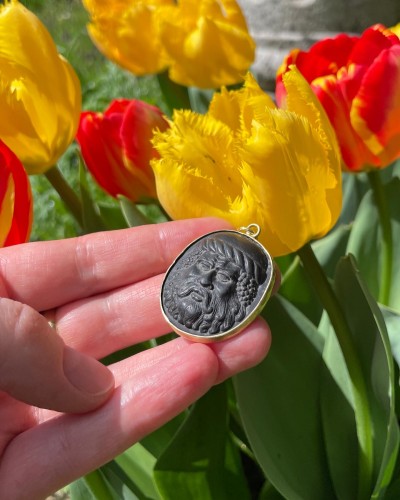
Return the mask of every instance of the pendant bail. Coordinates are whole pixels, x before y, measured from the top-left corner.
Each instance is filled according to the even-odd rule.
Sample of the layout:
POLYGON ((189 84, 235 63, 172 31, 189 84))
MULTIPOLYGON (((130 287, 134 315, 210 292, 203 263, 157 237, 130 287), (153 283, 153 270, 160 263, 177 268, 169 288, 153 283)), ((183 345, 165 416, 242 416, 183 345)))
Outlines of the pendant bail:
POLYGON ((252 223, 247 226, 243 226, 239 228, 238 227, 238 231, 246 235, 255 239, 260 235, 261 229, 259 225, 255 223, 252 223))

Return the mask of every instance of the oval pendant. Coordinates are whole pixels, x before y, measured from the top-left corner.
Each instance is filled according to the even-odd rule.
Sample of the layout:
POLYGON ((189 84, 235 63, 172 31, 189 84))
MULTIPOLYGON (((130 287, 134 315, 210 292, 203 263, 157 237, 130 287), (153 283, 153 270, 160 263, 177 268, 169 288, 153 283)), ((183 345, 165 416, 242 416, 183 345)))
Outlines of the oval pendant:
POLYGON ((250 226, 236 230, 222 230, 209 233, 197 239, 184 249, 169 268, 164 279, 161 291, 161 307, 165 318, 175 332, 192 340, 205 343, 223 340, 237 334, 253 321, 263 308, 270 297, 275 279, 275 271, 272 258, 265 248, 255 239, 260 231, 259 226, 252 224, 250 226))

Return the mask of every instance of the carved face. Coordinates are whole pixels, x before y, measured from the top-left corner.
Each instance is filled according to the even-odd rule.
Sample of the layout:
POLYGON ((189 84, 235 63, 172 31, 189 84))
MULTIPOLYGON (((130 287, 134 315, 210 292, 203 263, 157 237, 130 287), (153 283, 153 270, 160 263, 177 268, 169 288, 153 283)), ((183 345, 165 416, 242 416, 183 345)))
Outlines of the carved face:
POLYGON ((214 330, 219 330, 220 325, 227 316, 226 312, 230 309, 234 313, 240 308, 236 291, 236 287, 241 271, 240 267, 228 259, 224 258, 209 250, 202 253, 194 263, 180 271, 172 288, 170 296, 175 317, 181 323, 187 327, 205 333, 215 333, 214 330))
POLYGON ((261 250, 249 238, 235 232, 223 231, 216 237, 209 235, 198 240, 182 253, 169 271, 165 280, 162 293, 162 307, 169 321, 181 331, 205 337, 212 336, 227 332, 242 322, 257 301, 255 300, 261 283, 265 282, 266 276, 264 263, 265 258, 261 250))

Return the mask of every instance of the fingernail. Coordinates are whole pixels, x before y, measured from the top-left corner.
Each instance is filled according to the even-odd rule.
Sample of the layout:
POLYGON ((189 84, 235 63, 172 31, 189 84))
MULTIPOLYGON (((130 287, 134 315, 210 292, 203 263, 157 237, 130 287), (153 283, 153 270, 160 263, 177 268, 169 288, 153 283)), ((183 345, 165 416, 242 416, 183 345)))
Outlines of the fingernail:
POLYGON ((109 392, 114 386, 114 377, 111 371, 105 366, 96 360, 71 348, 66 346, 64 352, 63 366, 65 375, 72 385, 81 391, 93 395, 100 396, 109 392))

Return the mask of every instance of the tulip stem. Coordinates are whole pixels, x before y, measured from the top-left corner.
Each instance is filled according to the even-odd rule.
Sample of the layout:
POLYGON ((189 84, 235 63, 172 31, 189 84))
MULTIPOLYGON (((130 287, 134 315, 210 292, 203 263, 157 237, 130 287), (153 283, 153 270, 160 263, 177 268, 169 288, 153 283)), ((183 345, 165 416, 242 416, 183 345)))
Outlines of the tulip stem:
POLYGON ((328 315, 343 355, 349 375, 354 402, 357 434, 359 445, 359 462, 358 495, 359 499, 370 497, 370 491, 373 462, 373 453, 372 422, 366 386, 358 353, 344 312, 335 292, 309 244, 307 244, 297 252, 307 272, 328 315))
POLYGON ((391 223, 389 209, 385 195, 380 174, 378 171, 371 171, 367 173, 368 179, 372 189, 378 212, 382 236, 382 244, 383 250, 382 255, 381 276, 379 294, 378 298, 379 302, 385 305, 389 305, 393 262, 393 241, 391 223))
POLYGON ((164 98, 166 104, 168 108, 168 113, 170 117, 172 116, 174 109, 191 109, 190 100, 187 87, 183 86, 171 81, 166 71, 157 75, 159 86, 164 98))
POLYGON ((45 176, 56 191, 80 226, 83 229, 83 223, 82 206, 81 201, 75 192, 67 182, 57 166, 54 166, 45 173, 45 176))

